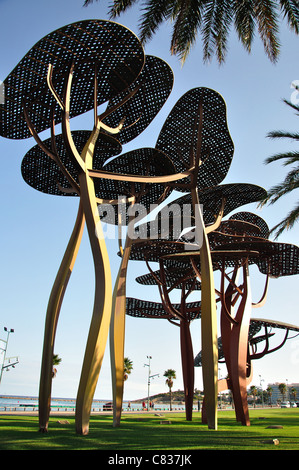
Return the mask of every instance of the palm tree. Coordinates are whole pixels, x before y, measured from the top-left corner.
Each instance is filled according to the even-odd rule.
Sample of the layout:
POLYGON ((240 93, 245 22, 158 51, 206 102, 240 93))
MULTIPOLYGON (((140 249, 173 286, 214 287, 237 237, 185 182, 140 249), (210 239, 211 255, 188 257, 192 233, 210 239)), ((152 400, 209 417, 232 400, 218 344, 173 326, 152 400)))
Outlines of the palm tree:
POLYGON ((57 371, 56 367, 53 367, 58 365, 60 364, 62 360, 57 354, 53 354, 53 358, 52 365, 53 363, 52 373, 52 377, 55 378, 57 373, 57 371))
POLYGON ((173 386, 173 380, 176 379, 176 371, 172 369, 168 369, 164 372, 163 376, 166 377, 166 382, 165 382, 168 386, 169 387, 170 399, 170 410, 172 410, 172 390, 171 390, 173 386))
POLYGON ((127 357, 125 357, 124 360, 124 381, 126 381, 131 373, 133 369, 133 362, 127 357))
POLYGON ((278 388, 281 394, 282 394, 283 400, 284 401, 285 394, 287 393, 287 387, 285 383, 280 383, 278 386, 278 388))
MULTIPOLYGON (((267 196, 260 204, 261 207, 267 203, 272 204, 279 200, 282 196, 286 195, 299 188, 299 151, 291 151, 289 152, 276 154, 266 159, 264 163, 268 164, 277 161, 282 161, 283 165, 291 167, 284 180, 280 183, 272 187, 268 192, 267 196)), ((292 210, 287 214, 285 218, 271 229, 271 232, 275 232, 275 239, 284 231, 292 228, 299 218, 299 201, 292 210)), ((271 138, 288 138, 296 142, 299 142, 299 133, 294 132, 276 131, 272 131, 267 136, 271 138)), ((290 101, 284 100, 286 104, 297 111, 297 115, 299 116, 299 105, 291 103, 290 101)))
POLYGON ((270 404, 272 407, 272 397, 273 387, 272 389, 269 385, 266 390, 266 392, 267 392, 270 404))
POLYGON ((295 403, 296 401, 297 392, 296 388, 292 387, 290 391, 291 395, 294 400, 295 403))
MULTIPOLYGON (((184 62, 196 40, 200 34, 203 44, 203 53, 204 61, 210 60, 215 52, 219 63, 224 62, 227 50, 227 40, 230 29, 234 26, 239 39, 246 50, 250 53, 256 27, 264 46, 265 52, 271 61, 277 61, 280 47, 279 40, 279 14, 285 18, 291 30, 299 34, 299 6, 297 0, 236 0, 232 1, 224 0, 144 0, 142 4, 142 12, 139 19, 140 33, 140 38, 143 43, 150 39, 163 22, 170 21, 173 26, 170 50, 172 54, 176 55, 184 62)), ((130 8, 134 4, 138 3, 138 0, 114 0, 109 8, 108 12, 112 20, 130 8)), ((94 0, 84 0, 84 6, 91 4, 94 0)))
POLYGON ((256 405, 256 397, 258 392, 257 387, 253 385, 253 386, 250 387, 250 394, 254 396, 254 409, 256 405))

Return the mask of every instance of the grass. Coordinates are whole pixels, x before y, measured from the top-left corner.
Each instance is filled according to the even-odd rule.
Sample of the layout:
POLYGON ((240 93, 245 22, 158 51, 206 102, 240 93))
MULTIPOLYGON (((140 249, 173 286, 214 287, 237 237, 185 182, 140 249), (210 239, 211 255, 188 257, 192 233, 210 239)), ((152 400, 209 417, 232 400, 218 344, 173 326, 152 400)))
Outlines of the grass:
POLYGON ((234 411, 219 411, 218 430, 209 430, 206 425, 202 425, 199 413, 194 413, 193 422, 186 422, 183 413, 167 413, 162 417, 151 414, 124 414, 119 428, 112 428, 112 416, 102 415, 92 415, 90 421, 90 430, 88 436, 80 436, 75 433, 74 416, 51 416, 49 426, 49 433, 43 434, 38 432, 38 416, 18 415, 0 415, 0 450, 87 450, 130 451, 133 456, 135 451, 159 451, 226 450, 299 450, 299 408, 295 409, 254 409, 250 411, 251 426, 245 427, 236 422, 234 411), (269 429, 269 425, 281 425, 283 429, 269 429), (159 424, 162 419, 171 421, 171 424, 159 424), (272 443, 273 438, 279 440, 278 446, 272 443), (68 423, 63 424, 66 419, 68 423))

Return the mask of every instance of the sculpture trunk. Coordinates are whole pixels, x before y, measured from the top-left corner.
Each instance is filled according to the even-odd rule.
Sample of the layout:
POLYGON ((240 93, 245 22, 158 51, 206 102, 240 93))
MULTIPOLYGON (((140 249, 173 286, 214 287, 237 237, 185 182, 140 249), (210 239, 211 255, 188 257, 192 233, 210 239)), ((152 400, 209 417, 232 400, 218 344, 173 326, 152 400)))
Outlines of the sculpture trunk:
POLYGON ((197 189, 192 189, 192 200, 195 217, 197 233, 201 243, 200 250, 201 276, 202 295, 201 300, 201 319, 202 361, 203 383, 204 389, 205 401, 207 424, 210 429, 217 429, 217 409, 218 387, 218 350, 217 329, 216 302, 212 262, 208 238, 205 229, 202 215, 199 203, 197 189))
POLYGON ((85 219, 81 202, 79 204, 77 217, 73 231, 63 258, 53 286, 49 300, 46 316, 44 338, 42 362, 40 379, 39 398, 39 427, 41 432, 46 432, 48 427, 51 399, 52 377, 54 346, 57 325, 63 299, 73 268, 77 255, 81 241, 85 222, 85 219))
POLYGON ((184 388, 185 402, 186 420, 191 422, 192 418, 193 401, 194 391, 194 360, 192 343, 189 324, 188 321, 180 320, 180 329, 181 351, 182 368, 183 376, 184 388))

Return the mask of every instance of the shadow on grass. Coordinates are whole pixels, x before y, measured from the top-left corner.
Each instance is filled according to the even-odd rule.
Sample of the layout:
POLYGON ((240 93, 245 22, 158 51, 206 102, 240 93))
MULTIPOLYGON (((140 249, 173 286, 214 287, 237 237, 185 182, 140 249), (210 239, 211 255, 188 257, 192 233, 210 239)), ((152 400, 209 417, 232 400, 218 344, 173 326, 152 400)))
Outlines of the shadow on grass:
POLYGON ((219 413, 218 431, 208 429, 201 421, 198 412, 192 422, 186 422, 183 414, 167 414, 163 416, 145 415, 124 415, 119 428, 112 428, 112 416, 91 416, 90 423, 90 431, 87 437, 76 435, 74 417, 51 417, 49 425, 49 432, 45 434, 38 433, 38 418, 31 416, 0 416, 0 450, 93 450, 124 451, 129 450, 130 452, 146 450, 156 451, 161 450, 260 450, 299 450, 299 409, 287 410, 274 409, 276 410, 252 410, 251 415, 251 426, 244 427, 237 423, 233 412, 228 411, 219 413), (270 429, 271 425, 282 425, 283 429, 270 429), (274 446, 271 442, 274 438, 279 440, 279 446, 274 446), (171 421, 171 424, 160 424, 163 420, 171 421))

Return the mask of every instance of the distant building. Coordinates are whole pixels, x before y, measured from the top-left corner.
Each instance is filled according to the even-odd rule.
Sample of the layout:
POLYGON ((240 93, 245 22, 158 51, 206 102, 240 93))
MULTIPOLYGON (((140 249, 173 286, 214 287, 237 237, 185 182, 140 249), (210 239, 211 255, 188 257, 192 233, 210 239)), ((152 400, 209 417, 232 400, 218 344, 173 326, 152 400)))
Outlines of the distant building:
POLYGON ((287 391, 284 398, 279 389, 279 386, 281 382, 277 382, 275 383, 268 384, 267 388, 271 387, 272 391, 272 395, 270 399, 269 400, 271 399, 272 404, 276 404, 279 401, 295 401, 299 401, 299 383, 290 383, 286 384, 287 390, 287 391), (292 389, 296 389, 297 393, 295 399, 292 394, 292 389))

